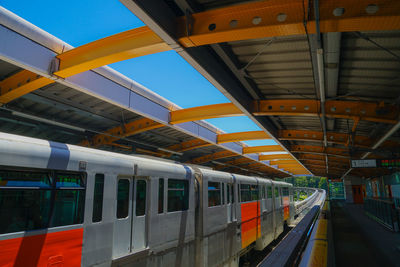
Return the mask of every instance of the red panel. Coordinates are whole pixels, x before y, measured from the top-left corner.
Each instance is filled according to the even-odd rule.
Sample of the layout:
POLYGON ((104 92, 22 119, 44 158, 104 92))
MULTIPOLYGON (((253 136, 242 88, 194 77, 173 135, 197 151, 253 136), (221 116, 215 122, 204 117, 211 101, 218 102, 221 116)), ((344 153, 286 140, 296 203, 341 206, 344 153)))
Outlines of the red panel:
POLYGON ((253 202, 245 203, 241 204, 241 213, 242 223, 241 227, 242 237, 242 248, 246 247, 253 242, 259 237, 261 232, 260 221, 259 202, 253 202))
POLYGON ((83 239, 83 228, 72 230, 43 234, 0 241, 0 266, 15 267, 32 267, 36 266, 45 267, 76 267, 81 266, 81 259, 83 239))

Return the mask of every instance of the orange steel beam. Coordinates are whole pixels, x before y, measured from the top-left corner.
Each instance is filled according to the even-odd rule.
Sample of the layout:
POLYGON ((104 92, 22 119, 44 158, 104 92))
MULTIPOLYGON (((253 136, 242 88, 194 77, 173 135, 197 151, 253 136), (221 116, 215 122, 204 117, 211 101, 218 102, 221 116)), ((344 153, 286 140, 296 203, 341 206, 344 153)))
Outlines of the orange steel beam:
POLYGON ((243 147, 243 154, 259 153, 266 152, 284 151, 284 150, 281 146, 277 145, 271 145, 269 146, 263 146, 247 147, 243 147))
MULTIPOLYGON (((241 158, 225 162, 225 164, 229 164, 227 165, 219 165, 214 168, 218 170, 222 169, 236 165, 240 166, 246 164, 253 162, 254 162, 254 160, 249 158, 243 157, 241 158)), ((248 165, 244 166, 242 167, 244 168, 248 165)))
POLYGON ((82 72, 109 64, 133 58, 161 52, 171 50, 171 47, 167 44, 156 34, 148 27, 142 27, 130 30, 120 33, 83 45, 60 54, 55 58, 59 59, 59 69, 53 73, 56 75, 65 78, 82 72))
POLYGON ((187 141, 174 145, 168 147, 167 149, 170 150, 178 152, 182 152, 191 150, 204 147, 211 146, 212 144, 205 141, 201 139, 195 138, 197 139, 194 139, 187 141))
POLYGON ((273 165, 277 165, 279 169, 280 168, 284 169, 287 168, 296 168, 301 169, 303 168, 297 166, 301 166, 300 164, 296 163, 292 163, 290 164, 275 164, 273 165))
POLYGON ((223 151, 222 151, 195 158, 191 160, 191 163, 196 164, 200 164, 208 162, 214 160, 231 157, 238 156, 239 154, 234 153, 230 151, 225 150, 223 151))
MULTIPOLYGON (((372 102, 354 101, 325 101, 325 112, 327 117, 332 118, 343 118, 393 124, 397 123, 400 112, 400 107, 397 105, 372 102)), ((264 100, 254 101, 252 105, 252 113, 256 116, 310 116, 319 117, 321 113, 320 101, 316 100, 294 100, 281 99, 277 100, 264 100)), ((232 103, 209 105, 172 111, 170 112, 171 118, 169 123, 173 124, 205 119, 225 117, 241 116, 245 115, 232 103)))
MULTIPOLYGON (((302 130, 280 130, 278 133, 278 139, 283 140, 289 140, 310 141, 323 142, 323 132, 316 131, 302 130)), ((351 135, 345 133, 327 132, 327 141, 330 143, 335 143, 339 144, 346 145, 351 135)), ((353 146, 364 147, 370 147, 374 142, 374 140, 367 136, 353 136, 353 146)), ((382 146, 391 146, 396 145, 396 142, 390 141, 386 141, 382 146)))
MULTIPOLYGON (((161 151, 153 151, 145 149, 140 148, 136 148, 135 151, 136 152, 143 154, 152 155, 157 157, 161 157, 170 156, 171 154, 167 152, 161 151)), ((128 150, 132 150, 132 147, 130 146, 123 145, 115 143, 109 143, 109 145, 117 147, 128 150)))
POLYGON ((137 134, 154 129, 164 127, 164 125, 147 118, 143 118, 125 124, 122 126, 118 126, 110 129, 101 134, 95 135, 90 141, 86 140, 82 141, 79 145, 86 146, 90 146, 97 147, 106 144, 110 144, 119 139, 137 134))
POLYGON ((185 122, 213 118, 229 117, 238 116, 243 116, 244 114, 234 104, 230 103, 226 103, 222 104, 219 104, 203 106, 184 109, 176 110, 170 112, 170 124, 176 124, 185 122))
MULTIPOLYGON (((397 119, 400 114, 400 110, 399 106, 388 104, 374 102, 356 101, 325 101, 325 112, 327 117, 332 118, 341 118, 365 120, 369 121, 387 123, 393 124, 397 123, 397 119)), ((321 112, 321 108, 320 101, 316 100, 260 100, 253 103, 253 115, 290 116, 320 116, 321 112)))
POLYGON ((301 165, 297 162, 299 161, 293 160, 278 160, 274 161, 271 161, 270 165, 291 165, 295 164, 296 165, 301 165))
POLYGON ((259 160, 262 161, 270 160, 271 161, 282 159, 289 159, 287 160, 294 159, 292 158, 294 157, 289 154, 274 154, 272 155, 259 155, 259 160))
POLYGON ((10 102, 20 97, 54 82, 53 80, 46 78, 34 73, 27 70, 23 70, 7 78, 0 82, 0 104, 5 104, 10 102))
MULTIPOLYGON (((326 170, 326 166, 318 165, 310 164, 308 165, 310 169, 321 169, 326 170)), ((333 167, 329 166, 329 168, 328 172, 335 171, 346 171, 347 169, 347 167, 341 168, 333 167)))
POLYGON ((349 153, 347 149, 328 147, 325 150, 325 146, 321 146, 301 145, 294 145, 292 146, 291 147, 291 152, 296 153, 309 153, 322 154, 326 154, 334 156, 344 156, 348 157, 349 153))
MULTIPOLYGON (((304 163, 310 162, 326 164, 325 157, 324 155, 323 158, 307 158, 299 157, 299 160, 303 162, 304 163)), ((346 161, 339 161, 335 159, 339 159, 341 158, 329 157, 328 158, 328 164, 331 165, 347 165, 348 167, 349 163, 349 160, 347 159, 344 160, 346 161)), ((310 155, 312 155, 311 153, 310 155)))
MULTIPOLYGON (((319 154, 306 154, 304 153, 296 157, 300 160, 307 160, 309 159, 314 160, 318 160, 326 162, 325 161, 325 155, 319 154)), ((349 162, 349 157, 342 157, 328 156, 328 161, 341 162, 349 162)))
MULTIPOLYGON (((191 15, 190 21, 185 17, 178 18, 178 30, 179 42, 186 47, 198 46, 217 43, 278 36, 297 35, 305 35, 305 31, 303 14, 307 13, 309 1, 283 0, 268 0, 225 7, 197 13, 191 15)), ((395 30, 400 29, 400 5, 399 1, 376 0, 371 2, 366 0, 353 1, 343 0, 320 1, 319 6, 320 20, 320 32, 337 32, 395 30), (377 6, 377 13, 367 11, 371 3, 377 6), (335 8, 343 8, 344 12, 334 14, 335 8)), ((308 34, 315 33, 314 13, 312 11, 307 25, 308 34)))
MULTIPOLYGON (((326 162, 324 162, 317 160, 305 160, 302 162, 306 165, 317 165, 326 166, 326 162)), ((343 163, 335 162, 329 162, 328 160, 328 165, 329 167, 333 166, 347 168, 349 167, 349 165, 348 163, 346 164, 342 162, 343 163)))
POLYGON ((217 143, 224 143, 241 141, 250 140, 254 140, 271 139, 271 138, 268 134, 263 131, 249 131, 245 132, 227 133, 217 135, 217 143))

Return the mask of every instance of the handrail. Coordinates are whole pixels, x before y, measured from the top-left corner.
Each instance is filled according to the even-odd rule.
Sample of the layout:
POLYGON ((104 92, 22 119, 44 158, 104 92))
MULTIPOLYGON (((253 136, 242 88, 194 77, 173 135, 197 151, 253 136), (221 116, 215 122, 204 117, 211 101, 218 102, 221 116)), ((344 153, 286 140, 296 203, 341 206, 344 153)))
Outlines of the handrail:
POLYGON ((330 262, 331 262, 329 258, 332 255, 329 251, 329 232, 330 224, 329 217, 330 208, 329 201, 325 201, 325 198, 323 198, 322 203, 324 203, 323 207, 317 220, 314 226, 305 250, 299 265, 299 267, 325 267, 331 265, 330 262))

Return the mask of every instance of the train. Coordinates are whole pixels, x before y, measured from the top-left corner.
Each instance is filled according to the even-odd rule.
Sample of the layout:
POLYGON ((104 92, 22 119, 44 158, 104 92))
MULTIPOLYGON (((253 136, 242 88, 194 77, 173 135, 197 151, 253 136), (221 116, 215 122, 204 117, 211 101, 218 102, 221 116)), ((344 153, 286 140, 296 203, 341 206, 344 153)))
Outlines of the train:
POLYGON ((264 178, 229 173, 190 165, 110 152, 5 133, 0 133, 0 266, 183 266, 238 266, 240 257, 251 249, 262 250, 283 232, 285 225, 290 224, 294 217, 293 189, 291 184, 264 178))

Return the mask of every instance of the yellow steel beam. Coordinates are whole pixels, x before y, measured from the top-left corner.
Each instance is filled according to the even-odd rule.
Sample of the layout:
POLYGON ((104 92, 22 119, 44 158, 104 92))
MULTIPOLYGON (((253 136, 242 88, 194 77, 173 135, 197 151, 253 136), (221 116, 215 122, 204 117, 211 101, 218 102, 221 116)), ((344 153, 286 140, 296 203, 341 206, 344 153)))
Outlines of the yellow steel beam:
MULTIPOLYGON (((161 151, 153 151, 145 149, 140 148, 136 148, 135 151, 136 152, 142 154, 150 155, 158 157, 169 157, 171 154, 167 152, 161 151)), ((116 143, 111 143, 107 144, 115 147, 118 147, 127 150, 132 151, 132 147, 130 146, 123 145, 116 143)))
POLYGON ((166 149, 178 152, 182 152, 191 150, 204 147, 211 146, 212 144, 201 139, 196 138, 188 141, 182 142, 178 144, 170 146, 166 149))
POLYGON ((243 147, 243 154, 259 153, 266 152, 284 151, 284 150, 281 146, 277 145, 271 145, 269 146, 261 146, 247 147, 243 147))
POLYGON ((191 160, 191 163, 196 164, 201 164, 214 160, 231 157, 237 156, 239 155, 230 151, 225 150, 223 151, 222 151, 195 158, 191 160))
POLYGON ((272 155, 259 155, 259 160, 262 161, 270 160, 271 161, 282 159, 294 159, 292 158, 294 157, 289 154, 274 154, 272 155))
MULTIPOLYGON (((324 138, 323 131, 296 130, 280 130, 278 133, 278 140, 291 140, 319 142, 323 142, 324 138)), ((333 143, 345 145, 347 144, 350 137, 350 135, 346 133, 326 132, 328 143, 333 143)), ((358 135, 353 137, 353 146, 362 147, 371 147, 375 140, 368 136, 364 136, 358 135)), ((386 147, 390 146, 395 146, 399 144, 397 142, 388 140, 381 145, 386 147)))
MULTIPOLYGON (((217 43, 278 36, 297 35, 305 35, 304 14, 308 14, 309 1, 283 0, 270 0, 266 1, 260 1, 220 8, 193 14, 189 22, 187 17, 181 17, 178 21, 178 30, 179 42, 186 47, 198 46, 217 43)), ((367 0, 352 1, 344 0, 319 1, 319 10, 320 16, 319 20, 321 32, 339 32, 396 30, 400 28, 400 1, 377 0, 372 1, 378 11, 374 12, 374 7, 367 9, 373 4, 367 0), (343 12, 335 10, 342 8, 343 12)), ((315 23, 314 12, 311 12, 306 26, 309 34, 315 33, 315 23)))
POLYGON ((161 52, 171 50, 170 46, 167 44, 156 34, 148 27, 144 26, 139 28, 133 29, 104 38, 67 51, 56 56, 59 60, 59 69, 54 74, 64 78, 92 69, 116 62, 142 56, 161 52))
POLYGON ((324 154, 328 154, 334 156, 349 156, 349 153, 347 149, 328 147, 327 146, 326 150, 324 146, 320 146, 302 145, 293 145, 295 146, 291 146, 291 152, 296 153, 311 153, 324 154))
POLYGON ((296 163, 298 164, 292 163, 294 164, 289 165, 291 164, 281 164, 277 165, 278 167, 278 169, 289 169, 293 167, 294 168, 295 168, 301 164, 296 163))
MULTIPOLYGON (((400 115, 400 107, 397 105, 381 103, 360 101, 325 101, 325 112, 327 117, 332 118, 343 118, 393 124, 397 122, 400 115)), ((278 99, 280 100, 261 100, 252 102, 252 113, 256 116, 308 116, 319 117, 321 113, 320 101, 315 100, 278 99)), ((173 124, 191 121, 214 118, 240 116, 245 115, 232 103, 224 103, 177 110, 170 113, 171 117, 170 123, 173 124)))
MULTIPOLYGON (((317 160, 306 160, 302 163, 308 166, 309 165, 315 165, 326 166, 326 162, 322 162, 317 160)), ((349 168, 349 164, 340 163, 336 162, 329 162, 328 160, 328 164, 329 168, 334 167, 345 168, 349 168)))
MULTIPOLYGON (((325 157, 324 155, 312 154, 301 154, 303 155, 299 155, 298 159, 301 160, 317 160, 325 162, 325 157)), ((328 157, 328 161, 343 162, 349 162, 349 160, 348 158, 336 157, 328 157)))
POLYGON ((293 164, 301 166, 300 165, 298 162, 299 161, 293 160, 275 160, 277 161, 273 161, 269 164, 272 165, 293 165, 293 164))
POLYGON ((268 134, 263 131, 249 131, 245 132, 240 132, 232 133, 218 134, 217 137, 217 143, 224 143, 241 141, 252 140, 256 140, 269 139, 271 138, 268 134))
MULTIPOLYGON (((327 117, 332 118, 338 118, 355 119, 386 123, 392 124, 397 123, 397 119, 400 114, 400 107, 392 104, 361 101, 325 101, 325 112, 327 117)), ((321 112, 321 108, 320 101, 316 100, 306 100, 281 99, 277 100, 260 100, 253 103, 253 115, 274 116, 320 116, 321 112)))
MULTIPOLYGON (((243 157, 242 158, 236 159, 229 161, 225 162, 225 164, 231 165, 235 166, 236 165, 238 166, 254 162, 254 160, 249 158, 243 157)), ((223 165, 219 165, 215 167, 215 169, 219 170, 229 167, 224 165, 223 165)))
POLYGON ((147 118, 143 118, 125 124, 121 126, 114 127, 106 131, 102 134, 98 134, 94 136, 91 140, 85 140, 78 145, 94 147, 97 147, 101 145, 110 144, 114 142, 119 139, 137 134, 157 128, 164 127, 164 125, 147 118))
POLYGON ((244 114, 234 104, 230 103, 225 103, 223 104, 219 104, 203 106, 178 110, 170 112, 170 123, 173 124, 183 123, 184 122, 200 120, 212 118, 228 117, 237 116, 241 116, 244 114))
POLYGON ((23 70, 7 78, 0 82, 0 104, 5 104, 10 102, 20 97, 54 82, 53 80, 46 78, 26 70, 23 70))

